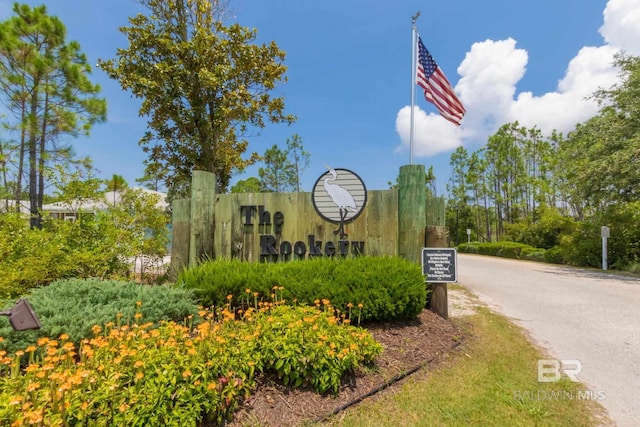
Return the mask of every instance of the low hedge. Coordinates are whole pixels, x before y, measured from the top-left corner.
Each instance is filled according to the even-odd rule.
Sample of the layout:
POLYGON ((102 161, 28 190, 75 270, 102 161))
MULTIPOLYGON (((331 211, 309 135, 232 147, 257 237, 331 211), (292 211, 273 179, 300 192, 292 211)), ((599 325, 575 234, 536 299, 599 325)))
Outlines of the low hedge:
POLYGON ((230 295, 234 305, 243 304, 250 306, 261 300, 284 298, 288 302, 314 305, 326 298, 346 316, 357 314, 360 321, 407 319, 415 319, 424 307, 427 291, 420 266, 400 258, 388 257, 357 257, 353 258, 320 258, 282 263, 251 263, 225 259, 210 261, 182 271, 178 278, 178 285, 193 291, 203 306, 222 306, 229 302, 230 295))
POLYGON ((494 256, 516 259, 522 259, 536 261, 545 261, 545 249, 535 248, 525 244, 508 241, 501 241, 499 242, 482 243, 478 242, 463 243, 457 246, 457 250, 462 253, 470 253, 494 256))
MULTIPOLYGON (((10 326, 8 321, 0 326, 0 337, 4 338, 0 344, 0 349, 11 353, 36 344, 39 338, 46 337, 57 339, 62 334, 68 335, 69 340, 77 344, 83 339, 93 337, 92 327, 110 322, 128 323, 133 322, 137 312, 147 322, 158 322, 163 320, 184 321, 187 317, 197 315, 198 309, 195 299, 190 291, 167 286, 150 286, 137 284, 133 282, 68 279, 54 282, 45 287, 33 289, 30 295, 26 297, 42 324, 42 329, 15 332, 10 326)), ((10 304, 5 310, 11 308, 10 304)))

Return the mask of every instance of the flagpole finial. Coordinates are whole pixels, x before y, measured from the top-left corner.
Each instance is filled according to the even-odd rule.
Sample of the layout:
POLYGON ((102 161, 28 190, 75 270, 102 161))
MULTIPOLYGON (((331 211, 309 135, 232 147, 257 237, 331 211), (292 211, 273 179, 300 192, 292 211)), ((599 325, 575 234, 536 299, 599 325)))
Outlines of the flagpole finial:
POLYGON ((412 25, 415 25, 416 21, 419 17, 420 15, 420 11, 416 12, 416 14, 412 16, 412 25))

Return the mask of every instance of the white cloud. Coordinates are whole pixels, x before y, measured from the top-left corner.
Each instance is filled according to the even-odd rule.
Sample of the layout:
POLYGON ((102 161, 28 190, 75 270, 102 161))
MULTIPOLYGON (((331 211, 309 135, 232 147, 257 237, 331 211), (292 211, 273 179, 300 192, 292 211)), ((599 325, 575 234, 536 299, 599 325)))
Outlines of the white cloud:
MULTIPOLYGON (((516 93, 517 84, 524 76, 528 59, 527 51, 516 47, 516 40, 510 39, 496 41, 490 40, 474 43, 457 70, 461 77, 455 88, 467 111, 459 129, 435 113, 426 114, 423 110, 417 110, 414 155, 428 157, 451 150, 463 144, 477 143, 481 144, 503 124, 516 121, 527 127, 537 126, 547 135, 554 129, 565 133, 573 129, 577 123, 585 121, 597 113, 598 107, 594 100, 586 99, 600 88, 608 88, 616 81, 617 72, 612 65, 613 55, 621 49, 636 55, 640 53, 640 0, 610 0, 603 13, 604 23, 599 30, 607 44, 599 47, 583 47, 568 65, 565 75, 559 82, 555 91, 536 96, 530 92, 516 93)), ((396 130, 401 140, 400 150, 409 146, 410 107, 404 107, 397 113, 396 130)), ((453 76, 448 76, 453 83, 453 76)))
POLYGON ((634 55, 640 55, 640 45, 638 42, 640 35, 640 0, 609 0, 603 14, 604 18, 604 23, 599 30, 606 43, 616 48, 625 50, 628 53, 634 55))
MULTIPOLYGON (((445 152, 451 151, 461 144, 461 130, 457 127, 436 114, 428 114, 416 106, 414 109, 414 124, 415 128, 414 137, 414 155, 420 157, 430 157, 445 152)), ((410 150, 410 120, 411 110, 410 106, 405 106, 398 113, 396 119, 396 130, 401 137, 402 145, 395 150, 397 151, 410 150)))
POLYGON ((537 126, 545 134, 549 134, 554 130, 566 133, 574 129, 576 124, 584 121, 597 114, 599 108, 596 102, 587 98, 600 88, 608 88, 617 79, 617 70, 612 67, 612 58, 617 50, 609 46, 600 47, 584 47, 579 52, 570 62, 564 78, 559 82, 556 91, 547 93, 541 96, 535 96, 530 92, 521 92, 511 105, 510 121, 518 120, 520 124, 529 127, 537 126))

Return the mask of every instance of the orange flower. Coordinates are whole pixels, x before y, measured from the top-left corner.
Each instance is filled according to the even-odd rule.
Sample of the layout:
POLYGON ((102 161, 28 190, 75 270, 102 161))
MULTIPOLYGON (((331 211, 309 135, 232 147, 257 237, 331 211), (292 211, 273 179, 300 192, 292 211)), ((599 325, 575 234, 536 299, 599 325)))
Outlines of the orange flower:
POLYGON ((40 383, 36 382, 30 382, 27 387, 27 391, 30 392, 31 392, 38 389, 40 387, 40 383))

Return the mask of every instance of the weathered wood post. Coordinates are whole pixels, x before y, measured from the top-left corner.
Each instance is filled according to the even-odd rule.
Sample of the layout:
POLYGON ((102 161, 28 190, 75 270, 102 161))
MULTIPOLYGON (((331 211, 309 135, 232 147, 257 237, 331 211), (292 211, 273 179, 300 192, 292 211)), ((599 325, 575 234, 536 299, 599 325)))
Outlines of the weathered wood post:
POLYGON ((191 199, 180 199, 172 201, 172 231, 171 254, 171 266, 169 272, 171 280, 175 280, 179 274, 180 270, 187 266, 189 261, 190 231, 190 215, 191 199))
POLYGON ((194 266, 200 261, 207 258, 211 259, 215 258, 214 243, 214 214, 216 179, 214 173, 203 171, 194 171, 192 176, 190 214, 190 233, 189 256, 189 267, 194 266))
MULTIPOLYGON (((448 300, 447 283, 428 283, 428 288, 431 292, 427 299, 427 308, 428 308, 445 319, 448 319, 448 300)), ((448 233, 445 226, 429 225, 427 227, 426 246, 432 248, 444 248, 448 247, 447 242, 448 233)))
POLYGON ((416 263, 421 263, 421 250, 425 243, 426 205, 425 174, 425 170, 424 165, 405 165, 400 167, 398 190, 398 252, 399 256, 416 263))

